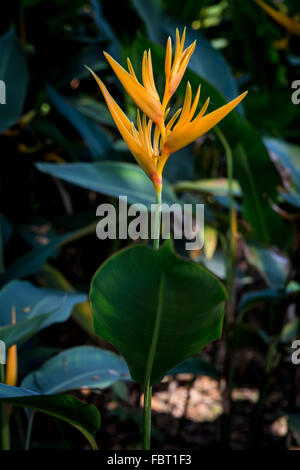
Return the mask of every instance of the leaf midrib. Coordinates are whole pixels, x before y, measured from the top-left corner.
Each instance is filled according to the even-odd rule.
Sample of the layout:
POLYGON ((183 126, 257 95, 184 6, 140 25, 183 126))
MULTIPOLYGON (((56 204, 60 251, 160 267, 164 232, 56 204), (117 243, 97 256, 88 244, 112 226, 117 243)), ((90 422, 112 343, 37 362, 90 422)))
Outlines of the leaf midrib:
POLYGON ((163 297, 164 285, 165 275, 163 272, 160 277, 158 297, 158 301, 157 305, 155 321, 154 326, 151 343, 147 362, 145 378, 145 385, 149 379, 151 383, 151 375, 153 367, 154 359, 156 353, 158 341, 163 310, 162 306, 163 304, 163 297))

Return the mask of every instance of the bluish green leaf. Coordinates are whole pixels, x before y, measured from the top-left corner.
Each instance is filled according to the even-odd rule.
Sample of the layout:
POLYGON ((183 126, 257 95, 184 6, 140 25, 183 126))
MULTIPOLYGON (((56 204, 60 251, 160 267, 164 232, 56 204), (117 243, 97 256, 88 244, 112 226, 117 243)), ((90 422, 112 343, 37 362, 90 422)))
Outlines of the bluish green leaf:
POLYGON ((25 377, 21 386, 36 391, 42 394, 48 394, 59 393, 86 387, 93 389, 103 389, 110 386, 117 381, 130 379, 129 372, 125 361, 114 353, 98 348, 90 346, 79 346, 64 351, 44 363, 41 368, 25 377))
POLYGON ((249 245, 246 251, 246 255, 249 263, 256 267, 269 286, 274 289, 279 289, 279 290, 284 288, 288 277, 290 266, 289 260, 284 256, 278 253, 271 249, 267 249, 263 248, 253 245, 249 245))
POLYGON ((64 97, 57 92, 49 85, 47 87, 47 91, 51 100, 56 107, 60 114, 62 114, 74 127, 84 140, 94 160, 98 160, 104 157, 109 151, 111 147, 111 143, 108 137, 100 127, 78 112, 75 108, 70 105, 64 97))
MULTIPOLYGON (((56 164, 38 163, 37 168, 43 172, 90 190, 116 197, 123 196, 127 196, 129 203, 142 203, 148 206, 152 204, 156 203, 155 191, 151 182, 140 168, 134 164, 119 162, 112 162, 106 161, 97 163, 84 163, 56 164)), ((163 192, 163 202, 172 204, 179 201, 165 180, 163 192)))
POLYGON ((263 139, 269 151, 273 153, 279 160, 282 166, 290 172, 291 177, 297 186, 297 187, 300 192, 300 146, 295 145, 278 139, 273 139, 269 138, 267 139, 263 139))
POLYGON ((289 428, 294 432, 295 432, 297 441, 300 446, 300 413, 297 414, 289 414, 287 415, 288 423, 289 428))
POLYGON ((13 28, 11 28, 0 37, 0 80, 4 82, 5 86, 5 100, 6 104, 1 104, 2 100, 0 98, 0 134, 8 128, 15 124, 18 120, 22 113, 28 85, 28 79, 26 59, 25 53, 13 28))
POLYGON ((26 340, 38 331, 54 323, 63 322, 67 320, 71 314, 74 306, 86 300, 86 295, 82 294, 68 293, 49 289, 39 288, 26 281, 14 281, 7 284, 0 292, 0 306, 1 310, 0 325, 0 338, 4 340, 8 346, 17 342, 26 340), (12 309, 15 308, 16 314, 16 324, 12 326, 12 309))
POLYGON ((198 356, 196 357, 192 357, 186 360, 168 372, 168 375, 186 374, 185 373, 197 375, 197 376, 204 375, 211 377, 217 380, 220 380, 220 375, 214 366, 205 360, 198 356))

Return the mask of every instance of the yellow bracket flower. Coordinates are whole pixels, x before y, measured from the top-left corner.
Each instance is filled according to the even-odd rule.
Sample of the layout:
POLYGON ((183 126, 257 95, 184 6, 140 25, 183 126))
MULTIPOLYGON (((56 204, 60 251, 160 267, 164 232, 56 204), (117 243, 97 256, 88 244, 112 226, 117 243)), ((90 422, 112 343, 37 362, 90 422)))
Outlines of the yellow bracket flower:
POLYGON ((128 72, 115 61, 111 56, 104 52, 105 56, 122 84, 137 106, 143 113, 142 120, 138 109, 137 114, 137 127, 127 117, 110 94, 102 81, 92 70, 87 67, 97 82, 116 125, 124 140, 138 163, 152 181, 157 194, 161 194, 162 186, 162 171, 169 156, 173 153, 191 143, 216 125, 244 99, 246 92, 220 108, 206 115, 205 115, 209 102, 208 98, 194 119, 200 96, 200 86, 199 86, 192 104, 192 90, 190 84, 187 84, 185 99, 182 109, 177 110, 167 123, 166 121, 170 108, 166 109, 172 96, 181 82, 191 56, 195 48, 196 41, 184 50, 185 34, 185 28, 181 39, 177 28, 174 58, 172 62, 172 42, 170 36, 167 42, 165 64, 165 88, 162 103, 157 92, 154 80, 151 55, 150 50, 144 52, 142 64, 142 84, 138 81, 131 63, 127 58, 128 72), (155 127, 153 131, 153 123, 155 127))
POLYGON ((300 36, 300 23, 296 21, 285 13, 277 10, 273 8, 262 0, 255 0, 256 3, 272 18, 279 24, 285 28, 285 29, 294 34, 300 36))

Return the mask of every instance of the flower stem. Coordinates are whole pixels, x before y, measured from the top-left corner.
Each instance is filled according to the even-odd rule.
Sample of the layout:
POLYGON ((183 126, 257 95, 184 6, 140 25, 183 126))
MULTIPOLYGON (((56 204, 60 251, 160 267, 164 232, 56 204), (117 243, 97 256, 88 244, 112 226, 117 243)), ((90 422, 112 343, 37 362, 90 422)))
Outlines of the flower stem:
POLYGON ((143 426, 143 450, 150 450, 151 430, 151 412, 152 390, 152 386, 150 386, 150 378, 149 376, 145 385, 144 394, 144 403, 143 426))
MULTIPOLYGON (((151 432, 151 413, 152 391, 152 387, 150 384, 150 374, 146 381, 144 390, 143 417, 143 450, 150 450, 151 432)), ((159 248, 160 237, 161 223, 161 199, 162 187, 158 188, 155 188, 157 201, 156 205, 155 220, 155 224, 153 244, 153 249, 158 250, 159 248)))
POLYGON ((155 227, 153 245, 153 249, 157 250, 158 249, 159 249, 160 238, 161 222, 161 188, 157 189, 156 190, 156 198, 157 202, 156 202, 155 223, 155 227))
MULTIPOLYGON (((1 450, 10 450, 10 437, 9 424, 8 409, 7 405, 4 403, 0 405, 1 429, 0 434, 1 432, 1 450)), ((0 364, 0 381, 1 383, 5 383, 5 370, 4 365, 0 364)))

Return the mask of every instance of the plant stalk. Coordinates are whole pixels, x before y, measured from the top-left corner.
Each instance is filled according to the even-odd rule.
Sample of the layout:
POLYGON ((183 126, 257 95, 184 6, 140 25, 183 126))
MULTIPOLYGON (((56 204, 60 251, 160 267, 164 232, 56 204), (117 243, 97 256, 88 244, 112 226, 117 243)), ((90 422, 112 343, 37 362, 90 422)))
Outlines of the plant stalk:
POLYGON ((229 447, 230 443, 231 423, 231 399, 235 362, 231 362, 231 352, 232 346, 230 338, 230 328, 235 306, 235 288, 234 284, 235 276, 235 263, 236 259, 235 244, 235 233, 236 229, 235 214, 235 204, 233 192, 233 157, 231 148, 222 131, 216 126, 215 131, 225 151, 226 157, 228 186, 229 208, 229 241, 228 250, 227 281, 228 299, 226 303, 224 323, 224 335, 226 344, 225 359, 225 373, 227 377, 226 387, 224 391, 223 402, 224 410, 222 428, 223 439, 225 447, 229 447))
MULTIPOLYGON (((152 391, 152 387, 150 384, 150 375, 145 383, 144 394, 144 399, 143 422, 143 450, 150 450, 151 432, 151 413, 152 391)), ((160 238, 161 222, 161 188, 156 190, 156 200, 157 198, 155 217, 155 226, 153 244, 153 249, 158 251, 159 247, 160 238)))
POLYGON ((156 203, 155 222, 155 226, 153 244, 153 249, 157 250, 158 249, 159 249, 160 240, 161 220, 161 195, 162 191, 158 189, 156 189, 156 203))
POLYGON ((152 386, 150 386, 150 378, 149 376, 145 385, 144 394, 144 404, 143 427, 143 450, 150 450, 151 432, 151 412, 152 390, 152 386))

